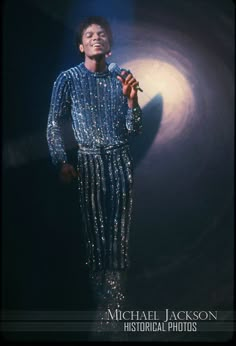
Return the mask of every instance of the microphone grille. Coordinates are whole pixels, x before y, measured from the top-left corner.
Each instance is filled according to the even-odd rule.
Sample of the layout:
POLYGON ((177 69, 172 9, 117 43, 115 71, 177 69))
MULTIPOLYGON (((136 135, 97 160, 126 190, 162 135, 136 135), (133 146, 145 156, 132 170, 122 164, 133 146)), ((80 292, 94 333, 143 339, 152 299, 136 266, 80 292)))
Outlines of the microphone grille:
POLYGON ((110 63, 108 67, 109 71, 112 72, 118 72, 119 70, 119 68, 117 64, 115 63, 110 63))

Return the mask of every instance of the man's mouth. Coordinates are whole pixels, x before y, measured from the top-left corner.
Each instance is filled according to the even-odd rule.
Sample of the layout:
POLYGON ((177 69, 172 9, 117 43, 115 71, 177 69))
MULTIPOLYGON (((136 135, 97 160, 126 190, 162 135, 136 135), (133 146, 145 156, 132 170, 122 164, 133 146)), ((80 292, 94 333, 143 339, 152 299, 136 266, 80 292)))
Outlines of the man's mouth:
POLYGON ((94 47, 97 48, 95 47, 101 48, 103 46, 101 44, 97 43, 98 44, 94 44, 93 47, 94 47))

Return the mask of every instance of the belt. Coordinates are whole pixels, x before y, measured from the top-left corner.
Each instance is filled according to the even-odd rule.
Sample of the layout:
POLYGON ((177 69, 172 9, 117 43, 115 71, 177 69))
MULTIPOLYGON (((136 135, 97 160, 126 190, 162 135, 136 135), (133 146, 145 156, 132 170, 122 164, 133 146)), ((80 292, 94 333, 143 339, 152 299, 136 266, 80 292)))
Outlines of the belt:
POLYGON ((96 148, 90 147, 86 147, 79 145, 78 147, 78 151, 83 153, 90 154, 96 154, 100 155, 105 154, 116 151, 123 150, 129 148, 129 145, 127 144, 122 144, 118 145, 114 145, 99 147, 94 147, 96 148))

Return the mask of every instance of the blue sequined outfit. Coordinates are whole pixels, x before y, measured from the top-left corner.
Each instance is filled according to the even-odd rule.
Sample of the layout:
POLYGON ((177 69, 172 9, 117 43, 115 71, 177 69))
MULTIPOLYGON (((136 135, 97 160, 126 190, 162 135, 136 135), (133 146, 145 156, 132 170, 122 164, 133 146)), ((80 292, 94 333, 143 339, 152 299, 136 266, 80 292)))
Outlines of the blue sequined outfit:
POLYGON ((141 132, 142 126, 142 112, 139 106, 133 109, 128 108, 127 99, 122 92, 122 86, 115 74, 107 69, 105 72, 91 72, 82 63, 61 73, 55 81, 52 94, 47 130, 47 138, 52 161, 56 165, 67 161, 67 157, 62 134, 62 128, 63 120, 68 111, 71 115, 73 131, 78 144, 78 166, 79 176, 78 180, 80 201, 80 205, 82 212, 87 243, 87 261, 92 273, 97 273, 95 279, 98 283, 97 276, 105 272, 106 282, 114 282, 114 271, 119 271, 128 268, 128 242, 131 219, 132 201, 133 168, 128 143, 129 134, 137 134, 141 132))
POLYGON ((48 123, 47 136, 50 152, 52 157, 53 163, 66 162, 67 158, 61 133, 61 121, 68 110, 70 111, 72 119, 72 124, 75 138, 81 147, 97 148, 110 147, 128 143, 128 133, 139 133, 142 127, 141 118, 141 109, 138 107, 134 109, 128 109, 126 97, 123 96, 121 83, 116 77, 116 75, 108 70, 104 72, 90 72, 82 62, 81 64, 66 71, 61 73, 55 81, 51 101, 48 123))

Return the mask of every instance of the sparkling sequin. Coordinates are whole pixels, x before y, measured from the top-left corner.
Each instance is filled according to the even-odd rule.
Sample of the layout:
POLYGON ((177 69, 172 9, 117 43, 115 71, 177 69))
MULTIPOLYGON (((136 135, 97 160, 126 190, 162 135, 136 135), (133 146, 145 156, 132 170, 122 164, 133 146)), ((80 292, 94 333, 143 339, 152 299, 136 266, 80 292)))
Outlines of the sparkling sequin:
POLYGON ((79 181, 80 201, 85 227, 85 236, 90 242, 88 246, 88 264, 92 270, 104 270, 102 269, 117 270, 128 268, 128 244, 132 206, 132 188, 133 182, 130 177, 133 173, 133 169, 128 144, 118 148, 111 148, 96 154, 92 151, 85 148, 78 149, 78 169, 80 173, 79 181))
POLYGON ((67 160, 62 132, 63 119, 68 115, 71 115, 72 121, 72 125, 75 138, 80 145, 93 148, 98 147, 103 147, 124 144, 128 142, 128 133, 140 133, 142 128, 142 123, 141 119, 142 113, 140 107, 128 109, 127 102, 127 98, 123 96, 121 84, 113 73, 108 70, 102 73, 96 72, 90 72, 82 63, 60 74, 54 83, 48 120, 47 133, 47 137, 50 153, 54 164, 67 160))
POLYGON ((109 320, 108 315, 108 309, 113 313, 116 309, 123 310, 125 306, 126 288, 125 289, 126 277, 127 273, 124 271, 100 271, 98 272, 91 272, 90 275, 91 284, 94 296, 97 302, 97 312, 95 318, 94 318, 96 322, 95 326, 94 331, 99 332, 108 331, 112 331, 114 332, 119 331, 119 326, 117 321, 113 320, 114 321, 109 320))
POLYGON ((99 308, 110 306, 119 308, 124 299, 123 288, 121 282, 121 271, 128 268, 128 245, 131 220, 132 204, 133 167, 128 144, 128 138, 130 134, 139 134, 142 129, 142 112, 139 106, 133 109, 128 109, 127 98, 123 95, 121 84, 114 73, 109 71, 92 73, 82 63, 61 73, 54 83, 48 120, 47 133, 48 144, 53 163, 57 165, 68 160, 63 139, 63 121, 68 114, 72 120, 72 126, 75 138, 78 144, 78 163, 77 167, 79 174, 78 182, 80 207, 82 212, 87 248, 87 257, 86 262, 91 270, 91 277, 99 303, 99 308))

